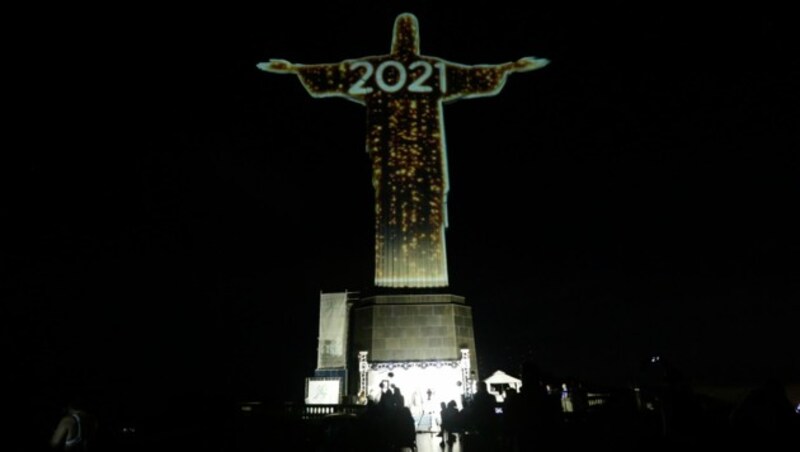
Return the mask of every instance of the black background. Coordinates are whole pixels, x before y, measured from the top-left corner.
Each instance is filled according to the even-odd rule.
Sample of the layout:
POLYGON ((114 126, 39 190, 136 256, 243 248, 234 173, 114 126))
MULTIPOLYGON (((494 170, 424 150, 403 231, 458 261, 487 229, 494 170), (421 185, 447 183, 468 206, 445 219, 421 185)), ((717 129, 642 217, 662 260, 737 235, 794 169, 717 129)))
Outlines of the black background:
POLYGON ((513 374, 526 355, 554 374, 619 385, 634 379, 641 361, 661 353, 698 383, 750 384, 770 376, 797 377, 798 259, 798 54, 787 12, 743 8, 705 13, 684 9, 594 8, 560 12, 544 4, 522 9, 494 1, 491 9, 447 6, 438 2, 380 2, 379 6, 328 2, 325 7, 290 5, 266 12, 202 10, 50 11, 14 37, 10 54, 21 63, 10 69, 7 155, 23 157, 12 165, 3 210, 7 227, 2 244, 4 344, 13 382, 55 396, 88 388, 103 394, 214 394, 299 400, 315 365, 319 291, 362 290, 372 281, 373 201, 363 107, 340 99, 311 99, 295 77, 263 73, 254 66, 273 57, 314 64, 388 52, 394 18, 407 10, 420 18, 422 53, 465 64, 498 63, 533 55, 553 61, 546 69, 512 76, 498 97, 457 102, 445 108, 451 183, 447 242, 452 292, 466 296, 473 308, 481 374, 501 368, 513 374))

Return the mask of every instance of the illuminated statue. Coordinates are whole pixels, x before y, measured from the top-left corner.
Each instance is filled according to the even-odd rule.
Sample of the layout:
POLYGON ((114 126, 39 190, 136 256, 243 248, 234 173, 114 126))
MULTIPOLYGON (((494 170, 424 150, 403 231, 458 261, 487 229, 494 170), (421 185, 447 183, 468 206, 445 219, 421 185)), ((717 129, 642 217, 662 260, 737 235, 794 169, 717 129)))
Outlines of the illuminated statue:
POLYGON ((344 97, 367 107, 367 138, 366 149, 371 158, 376 202, 375 285, 382 287, 443 287, 448 285, 448 278, 444 231, 447 225, 447 195, 449 187, 442 104, 460 99, 495 95, 501 90, 509 73, 530 71, 546 66, 547 60, 528 57, 504 64, 467 66, 420 54, 419 36, 417 18, 411 14, 401 14, 395 21, 391 54, 346 60, 338 63, 306 65, 275 59, 257 66, 267 72, 296 74, 312 97, 344 97))

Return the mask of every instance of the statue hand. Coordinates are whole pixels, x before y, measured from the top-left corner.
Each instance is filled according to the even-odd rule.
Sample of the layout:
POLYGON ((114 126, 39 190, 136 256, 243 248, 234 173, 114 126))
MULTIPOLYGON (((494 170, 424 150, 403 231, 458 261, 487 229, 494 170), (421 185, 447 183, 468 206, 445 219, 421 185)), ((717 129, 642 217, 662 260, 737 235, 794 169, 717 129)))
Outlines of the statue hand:
POLYGON ((260 63, 256 66, 260 69, 264 71, 276 73, 290 73, 295 72, 295 66, 287 60, 279 59, 272 59, 266 63, 260 63))
POLYGON ((519 72, 525 72, 534 70, 539 69, 549 64, 549 60, 543 58, 529 57, 524 57, 517 60, 514 64, 514 71, 519 72))

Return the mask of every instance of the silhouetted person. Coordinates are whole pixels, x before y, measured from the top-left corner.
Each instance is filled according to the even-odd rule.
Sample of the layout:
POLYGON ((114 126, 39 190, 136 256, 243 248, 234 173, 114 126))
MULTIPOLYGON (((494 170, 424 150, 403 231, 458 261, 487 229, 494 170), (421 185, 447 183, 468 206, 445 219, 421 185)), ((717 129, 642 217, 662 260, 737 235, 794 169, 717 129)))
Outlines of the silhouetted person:
POLYGON ((573 411, 577 419, 582 420, 588 409, 588 396, 587 392, 582 383, 578 383, 573 385, 572 394, 572 399, 573 411))
POLYGON ((742 439, 762 443, 766 441, 772 441, 776 444, 784 440, 796 441, 800 430, 797 417, 782 385, 778 380, 771 379, 761 386, 751 391, 732 413, 731 421, 735 434, 742 439))
POLYGON ((50 442, 52 448, 66 451, 83 452, 91 450, 97 435, 98 427, 97 420, 85 410, 85 407, 81 400, 76 398, 68 406, 66 413, 60 420, 54 432, 50 442))
POLYGON ((572 413, 574 410, 572 399, 571 388, 566 383, 562 383, 561 387, 562 387, 560 395, 561 405, 561 409, 562 413, 572 413))
POLYGON ((507 449, 514 451, 519 450, 520 445, 518 441, 521 430, 521 411, 523 410, 521 397, 514 388, 508 388, 505 392, 503 404, 502 431, 503 440, 507 449))
POLYGON ((439 421, 440 431, 437 436, 444 438, 445 430, 445 419, 447 415, 446 411, 447 407, 446 403, 443 400, 440 404, 440 410, 439 421))
MULTIPOLYGON (((521 403, 519 412, 520 426, 520 435, 525 432, 526 441, 535 443, 534 448, 543 444, 547 445, 554 439, 560 413, 560 391, 553 391, 552 395, 548 393, 537 365, 530 361, 525 361, 522 366, 522 386, 520 396, 521 403)), ((518 443, 522 444, 521 438, 518 443)))
POLYGON ((660 436, 673 442, 690 440, 697 435, 697 427, 699 415, 699 409, 688 378, 667 360, 658 355, 654 355, 646 360, 643 364, 640 377, 641 387, 641 396, 645 398, 649 404, 649 408, 658 418, 650 417, 649 428, 660 436))
POLYGON ((382 430, 382 410, 374 400, 368 399, 365 410, 360 415, 360 422, 362 433, 359 449, 365 451, 373 451, 378 450, 383 446, 382 441, 384 433, 382 430))
POLYGON ((393 395, 393 399, 392 401, 394 406, 398 408, 405 407, 405 402, 404 397, 401 392, 399 388, 393 384, 391 386, 393 395))
POLYGON ((396 414, 395 423, 393 427, 394 433, 394 447, 398 449, 409 448, 415 451, 416 447, 416 430, 413 416, 409 408, 402 406, 397 409, 396 414))
POLYGON ((499 423, 495 412, 496 400, 494 396, 488 392, 484 381, 480 381, 469 405, 469 410, 464 409, 466 413, 465 418, 467 429, 475 435, 470 435, 470 440, 469 449, 493 451, 497 448, 497 441, 499 437, 499 423))
POLYGON ((459 412, 455 401, 451 400, 446 406, 442 401, 441 422, 441 435, 442 439, 440 445, 448 444, 452 445, 457 439, 456 433, 459 429, 459 412))
POLYGON ((385 386, 381 383, 382 392, 378 404, 378 406, 384 414, 392 410, 390 409, 395 406, 395 400, 393 392, 391 388, 387 385, 385 386))

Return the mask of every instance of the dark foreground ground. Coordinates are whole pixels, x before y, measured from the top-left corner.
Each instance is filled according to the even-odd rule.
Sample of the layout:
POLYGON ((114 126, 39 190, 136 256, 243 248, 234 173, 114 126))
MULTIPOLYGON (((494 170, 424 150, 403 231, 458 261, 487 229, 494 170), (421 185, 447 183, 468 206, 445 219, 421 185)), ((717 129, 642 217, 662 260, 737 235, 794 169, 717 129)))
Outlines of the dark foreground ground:
MULTIPOLYGON (((784 394, 757 387, 735 403, 699 393, 642 395, 633 390, 611 392, 604 402, 576 413, 562 413, 556 401, 548 407, 521 398, 516 406, 497 406, 504 411, 482 421, 469 418, 467 409, 459 423, 456 442, 442 445, 436 424, 424 428, 418 423, 413 441, 398 440, 398 422, 354 406, 352 412, 320 416, 304 415, 302 406, 262 401, 247 404, 215 398, 187 397, 172 400, 135 398, 123 404, 95 403, 92 407, 100 426, 93 450, 123 452, 162 450, 187 451, 345 451, 408 450, 409 442, 419 451, 521 451, 550 449, 567 450, 606 447, 616 450, 683 450, 690 447, 720 448, 734 446, 751 446, 763 450, 771 444, 797 444, 800 433, 800 414, 784 394)), ((10 425, 14 442, 7 442, 9 452, 52 450, 47 443, 61 412, 41 403, 18 412, 10 425)))

